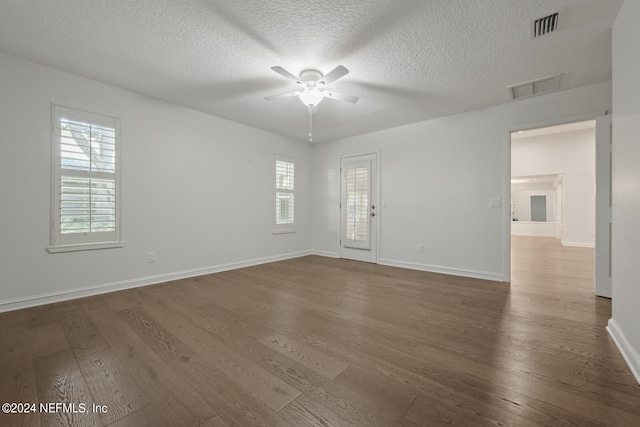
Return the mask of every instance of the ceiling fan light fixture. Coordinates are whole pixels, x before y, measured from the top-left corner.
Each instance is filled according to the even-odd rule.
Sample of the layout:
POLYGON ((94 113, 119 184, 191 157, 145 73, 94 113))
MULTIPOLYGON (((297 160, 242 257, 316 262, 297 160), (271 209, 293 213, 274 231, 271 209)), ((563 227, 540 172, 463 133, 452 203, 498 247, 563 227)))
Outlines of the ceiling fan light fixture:
POLYGON ((293 96, 298 96, 302 103, 308 108, 309 116, 309 142, 313 141, 312 136, 313 115, 317 110, 317 106, 325 97, 329 97, 335 100, 355 104, 359 99, 357 96, 342 94, 330 91, 321 91, 320 89, 344 76, 350 72, 346 67, 339 65, 327 74, 323 75, 320 71, 313 69, 308 69, 301 72, 299 78, 278 65, 270 68, 288 80, 294 81, 297 85, 301 86, 300 90, 264 97, 268 101, 293 96))
POLYGON ((317 88, 313 87, 312 88, 308 88, 299 94, 299 98, 306 106, 311 107, 317 106, 321 102, 324 97, 322 93, 317 88))

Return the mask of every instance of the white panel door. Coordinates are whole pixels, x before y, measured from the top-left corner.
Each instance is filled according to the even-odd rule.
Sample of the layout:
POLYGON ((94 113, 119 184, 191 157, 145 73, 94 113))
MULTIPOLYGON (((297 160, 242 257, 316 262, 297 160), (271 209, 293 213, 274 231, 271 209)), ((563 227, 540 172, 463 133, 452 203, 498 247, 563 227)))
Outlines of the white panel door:
POLYGON ((612 298, 611 259, 612 199, 611 191, 612 166, 612 115, 596 118, 596 210, 595 273, 595 295, 612 298))
POLYGON ((377 263, 377 221, 378 217, 377 194, 377 155, 374 153, 363 155, 341 158, 341 202, 340 206, 341 220, 340 257, 344 258, 373 263, 377 263))

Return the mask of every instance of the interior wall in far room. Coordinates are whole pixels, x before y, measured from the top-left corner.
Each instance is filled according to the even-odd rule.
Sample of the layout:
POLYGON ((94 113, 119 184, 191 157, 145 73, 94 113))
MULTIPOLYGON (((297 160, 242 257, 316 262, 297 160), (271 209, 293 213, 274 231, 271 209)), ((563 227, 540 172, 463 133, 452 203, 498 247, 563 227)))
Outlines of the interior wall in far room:
POLYGON ((563 191, 561 232, 563 245, 591 247, 595 247, 595 126, 590 128, 520 138, 514 135, 511 146, 511 176, 520 177, 550 174, 563 174, 563 191))

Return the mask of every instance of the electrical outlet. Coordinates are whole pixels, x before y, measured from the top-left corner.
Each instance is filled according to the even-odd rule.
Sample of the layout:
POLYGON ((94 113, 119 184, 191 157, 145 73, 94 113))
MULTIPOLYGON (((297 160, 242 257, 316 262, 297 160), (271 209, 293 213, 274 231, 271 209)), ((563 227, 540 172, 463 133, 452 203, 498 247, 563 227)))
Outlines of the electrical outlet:
POLYGON ((153 263, 156 262, 156 252, 149 252, 148 255, 148 261, 149 263, 153 263))
POLYGON ((419 244, 418 247, 418 253, 424 253, 424 244, 419 244))

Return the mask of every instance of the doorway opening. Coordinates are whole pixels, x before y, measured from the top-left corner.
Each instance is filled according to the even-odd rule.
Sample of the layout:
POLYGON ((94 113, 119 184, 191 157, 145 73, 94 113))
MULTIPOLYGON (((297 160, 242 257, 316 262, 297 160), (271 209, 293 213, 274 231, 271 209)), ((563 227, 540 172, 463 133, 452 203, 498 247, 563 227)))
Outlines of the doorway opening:
POLYGON ((510 268, 511 281, 526 281, 530 280, 550 286, 557 292, 562 292, 552 286, 581 286, 593 295, 595 283, 596 213, 596 119, 511 132, 510 136, 511 160, 511 175, 509 187, 510 201, 510 268))

